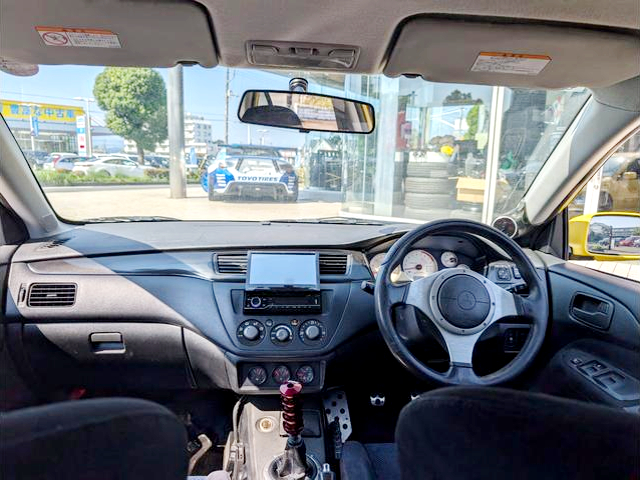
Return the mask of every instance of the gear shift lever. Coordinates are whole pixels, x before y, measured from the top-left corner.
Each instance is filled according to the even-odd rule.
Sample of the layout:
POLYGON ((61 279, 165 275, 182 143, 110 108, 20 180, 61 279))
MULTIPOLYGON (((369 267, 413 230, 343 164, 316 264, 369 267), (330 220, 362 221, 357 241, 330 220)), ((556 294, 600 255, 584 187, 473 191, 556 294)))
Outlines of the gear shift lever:
POLYGON ((289 480, 301 480, 306 478, 308 469, 305 443, 301 435, 303 428, 302 406, 300 395, 303 386, 298 382, 290 381, 280 386, 282 410, 283 427, 288 436, 287 442, 284 453, 276 461, 276 468, 277 478, 289 480))

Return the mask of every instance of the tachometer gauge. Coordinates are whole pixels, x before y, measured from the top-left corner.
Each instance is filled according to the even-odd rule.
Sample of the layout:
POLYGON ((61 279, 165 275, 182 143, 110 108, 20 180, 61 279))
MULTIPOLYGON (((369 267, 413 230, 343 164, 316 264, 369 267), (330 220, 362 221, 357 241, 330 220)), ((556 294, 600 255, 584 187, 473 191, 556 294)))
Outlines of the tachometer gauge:
POLYGON ((386 254, 387 253, 379 253, 374 256, 374 257, 370 259, 369 264, 371 270, 375 278, 377 275, 380 269, 386 254))
POLYGON ((443 252, 440 258, 442 265, 447 268, 453 268, 457 266, 458 264, 458 258, 457 256, 454 252, 446 251, 444 252, 443 252))
POLYGON ((436 272, 438 269, 437 263, 434 257, 429 253, 423 250, 413 250, 404 257, 402 264, 402 268, 405 274, 412 280, 424 277, 436 272))
MULTIPOLYGON (((378 253, 374 257, 370 259, 369 264, 371 270, 373 274, 374 278, 376 278, 379 271, 386 255, 386 253, 378 253)), ((399 280, 401 274, 400 267, 398 267, 391 273, 390 278, 393 283, 399 280)))

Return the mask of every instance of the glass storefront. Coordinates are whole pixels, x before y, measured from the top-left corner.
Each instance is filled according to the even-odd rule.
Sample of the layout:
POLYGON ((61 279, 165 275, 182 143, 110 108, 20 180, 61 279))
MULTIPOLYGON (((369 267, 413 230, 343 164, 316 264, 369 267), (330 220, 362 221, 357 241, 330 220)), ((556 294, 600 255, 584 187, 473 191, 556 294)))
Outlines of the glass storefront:
POLYGON ((415 78, 390 78, 379 76, 345 76, 343 94, 371 102, 376 108, 376 128, 371 136, 347 136, 315 134, 305 142, 303 162, 310 171, 311 187, 340 190, 342 194, 342 212, 350 216, 371 216, 426 221, 438 218, 467 218, 488 222, 514 208, 545 161, 589 96, 587 89, 545 91, 471 85, 434 83, 415 78))

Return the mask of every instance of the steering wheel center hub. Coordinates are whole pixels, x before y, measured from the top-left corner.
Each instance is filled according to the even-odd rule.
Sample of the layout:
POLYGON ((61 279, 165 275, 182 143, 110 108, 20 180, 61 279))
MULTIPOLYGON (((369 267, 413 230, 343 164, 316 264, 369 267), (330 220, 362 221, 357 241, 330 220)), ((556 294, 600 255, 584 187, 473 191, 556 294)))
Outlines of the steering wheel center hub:
POLYGON ((437 304, 444 320, 459 329, 473 329, 481 325, 490 313, 491 299, 488 291, 481 281, 469 275, 460 274, 452 276, 443 281, 437 292, 437 304))

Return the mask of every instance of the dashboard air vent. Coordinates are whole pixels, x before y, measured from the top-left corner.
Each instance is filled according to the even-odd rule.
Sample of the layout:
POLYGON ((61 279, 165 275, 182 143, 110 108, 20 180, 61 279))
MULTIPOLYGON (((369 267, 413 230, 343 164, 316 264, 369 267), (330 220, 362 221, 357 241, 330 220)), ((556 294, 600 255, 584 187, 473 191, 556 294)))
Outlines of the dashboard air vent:
POLYGON ((239 253, 237 254, 217 254, 217 272, 223 274, 246 274, 247 268, 247 253, 239 253))
POLYGON ((340 254, 320 253, 319 258, 319 273, 325 275, 346 275, 348 258, 346 254, 340 254))
MULTIPOLYGON (((244 275, 247 271, 247 253, 231 253, 229 254, 217 254, 216 261, 217 272, 221 274, 227 274, 244 275)), ((347 271, 348 256, 345 254, 320 253, 319 258, 319 273, 322 275, 344 275, 347 271)))
POLYGON ((77 284, 67 284, 39 283, 31 285, 29 292, 27 304, 30 307, 69 307, 74 305, 76 298, 77 284))

